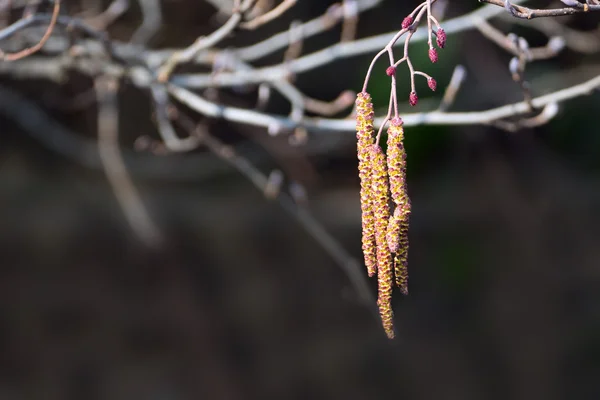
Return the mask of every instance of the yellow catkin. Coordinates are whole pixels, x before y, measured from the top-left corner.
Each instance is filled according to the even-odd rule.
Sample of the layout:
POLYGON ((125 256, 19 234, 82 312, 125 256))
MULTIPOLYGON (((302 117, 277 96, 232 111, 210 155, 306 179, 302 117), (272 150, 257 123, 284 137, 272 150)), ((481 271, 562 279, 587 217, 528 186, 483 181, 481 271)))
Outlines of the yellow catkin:
POLYGON ((396 283, 400 288, 401 293, 404 295, 408 295, 408 271, 405 262, 406 259, 402 253, 396 253, 394 257, 394 261, 395 277, 396 283))
POLYGON ((409 243, 408 236, 409 219, 411 211, 410 199, 408 195, 406 183, 406 153, 403 142, 404 138, 404 133, 402 125, 402 120, 399 118, 394 118, 390 123, 388 131, 388 139, 387 160, 391 194, 393 200, 396 205, 393 216, 390 219, 386 238, 388 242, 388 246, 395 255, 394 260, 394 266, 395 282, 401 289, 401 293, 408 294, 408 272, 407 268, 409 243))
POLYGON ((409 205, 399 206, 396 208, 402 210, 397 214, 401 215, 399 222, 399 244, 395 256, 394 264, 395 282, 400 288, 403 294, 408 294, 408 254, 409 246, 408 235, 410 211, 410 203, 407 204, 409 205))
POLYGON ((390 186, 392 198, 395 204, 400 204, 406 194, 405 182, 406 172, 406 154, 403 143, 404 135, 401 118, 393 118, 388 129, 387 154, 387 160, 390 186))
POLYGON ((375 223, 375 232, 377 251, 378 295, 378 305, 384 329, 387 335, 390 339, 394 337, 393 316, 392 304, 391 303, 393 283, 393 265, 391 253, 387 244, 386 235, 390 214, 388 202, 389 202, 389 194, 388 177, 385 156, 380 146, 373 145, 370 152, 371 160, 372 182, 373 208, 375 223))
POLYGON ((362 246, 366 268, 369 276, 375 275, 377 267, 375 229, 375 223, 373 211, 373 204, 372 193, 370 149, 374 142, 373 133, 374 112, 370 94, 362 92, 357 95, 356 104, 356 108, 357 114, 356 119, 357 147, 359 176, 361 184, 360 196, 362 217, 362 246))
POLYGON ((391 252, 394 253, 398 252, 400 245, 400 232, 401 222, 402 216, 400 207, 396 207, 393 214, 390 218, 387 226, 386 237, 388 247, 391 252))

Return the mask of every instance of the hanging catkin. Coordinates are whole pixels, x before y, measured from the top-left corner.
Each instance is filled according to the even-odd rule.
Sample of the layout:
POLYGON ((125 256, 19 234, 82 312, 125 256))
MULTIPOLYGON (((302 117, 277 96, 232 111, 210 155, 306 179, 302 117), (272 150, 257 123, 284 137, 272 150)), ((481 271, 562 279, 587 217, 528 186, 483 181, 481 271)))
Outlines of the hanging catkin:
POLYGON ((387 159, 389 178, 391 191, 391 195, 396 207, 393 215, 389 220, 387 234, 386 238, 391 252, 396 253, 394 259, 394 266, 395 282, 401 289, 404 294, 408 294, 408 272, 407 268, 408 254, 408 229, 411 206, 406 184, 406 153, 403 142, 404 138, 404 133, 401 118, 394 118, 391 122, 388 130, 387 155, 387 159))
POLYGON ((364 259, 368 274, 371 278, 376 273, 377 265, 375 231, 375 223, 373 211, 373 201, 372 196, 370 148, 374 144, 373 131, 374 112, 370 94, 362 92, 357 95, 356 104, 356 109, 357 113, 356 120, 357 146, 359 175, 361 186, 360 196, 362 216, 362 247, 364 259))
POLYGON ((388 246, 386 238, 388 221, 390 216, 389 203, 389 191, 387 170, 385 156, 379 145, 372 145, 371 150, 372 186, 373 206, 375 225, 375 232, 377 251, 378 295, 378 305, 384 329, 389 338, 394 338, 393 315, 391 300, 393 281, 393 275, 392 256, 388 246))

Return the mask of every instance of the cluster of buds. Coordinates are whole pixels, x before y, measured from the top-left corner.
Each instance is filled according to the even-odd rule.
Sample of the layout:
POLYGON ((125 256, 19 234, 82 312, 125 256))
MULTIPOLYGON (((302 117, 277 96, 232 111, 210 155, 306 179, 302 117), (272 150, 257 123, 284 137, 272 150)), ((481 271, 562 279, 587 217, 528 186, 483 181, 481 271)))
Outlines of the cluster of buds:
MULTIPOLYGON (((436 43, 439 48, 442 49, 445 47, 446 39, 446 35, 445 31, 441 28, 438 28, 436 32, 435 31, 436 39, 436 43)), ((435 64, 438 60, 438 57, 437 50, 430 44, 429 50, 428 54, 431 62, 435 64)))
POLYGON ((362 235, 362 244, 365 263, 369 277, 378 276, 378 305, 384 329, 390 339, 394 337, 393 314, 391 301, 394 282, 400 287, 402 293, 406 294, 408 279, 407 266, 408 244, 408 222, 410 211, 410 203, 406 186, 406 154, 403 142, 404 135, 401 118, 395 118, 391 121, 388 132, 387 155, 374 138, 374 113, 370 95, 364 91, 357 95, 356 106, 357 115, 356 119, 357 147, 361 187, 362 235), (392 215, 390 208, 390 199, 395 207, 392 215))
MULTIPOLYGON (((435 35, 437 46, 442 50, 446 44, 446 34, 443 28, 442 29, 437 20, 428 12, 428 20, 436 25, 437 29, 434 31, 430 26, 429 31, 429 39, 428 41, 429 45, 428 54, 430 61, 434 64, 438 62, 439 58, 437 49, 433 46, 432 35, 435 35)), ((414 72, 411 65, 410 67, 412 75, 418 74, 423 75, 427 78, 428 87, 433 91, 435 91, 437 87, 437 82, 431 77, 421 72, 414 72)), ((409 98, 409 104, 412 106, 416 106, 418 102, 418 97, 414 85, 414 80, 409 98)), ((413 25, 414 21, 412 14, 404 19, 402 23, 402 29, 414 29, 413 25)), ((404 57, 408 59, 408 56, 404 57)), ((418 7, 415 11, 419 9, 418 7)))

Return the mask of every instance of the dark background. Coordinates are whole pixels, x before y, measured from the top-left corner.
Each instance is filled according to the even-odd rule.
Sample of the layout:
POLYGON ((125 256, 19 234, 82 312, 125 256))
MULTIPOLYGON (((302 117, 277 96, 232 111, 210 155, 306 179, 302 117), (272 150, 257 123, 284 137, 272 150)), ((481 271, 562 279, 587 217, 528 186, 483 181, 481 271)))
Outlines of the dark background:
MULTIPOLYGON (((143 135, 155 136, 147 93, 126 85, 121 88, 121 142, 131 156, 141 161, 130 168, 143 199, 169 241, 162 250, 147 250, 130 231, 101 169, 88 167, 47 147, 52 133, 44 123, 35 131, 22 129, 27 107, 16 113, 3 106, 0 119, 0 399, 131 399, 578 399, 600 399, 600 144, 598 94, 564 103, 557 118, 544 127, 512 133, 485 126, 407 128, 408 180, 413 207, 410 235, 410 296, 393 293, 397 339, 387 341, 379 322, 359 300, 346 275, 329 256, 276 202, 268 201, 243 176, 202 148, 186 155, 157 156, 132 152, 134 140, 143 135)), ((360 261, 360 215, 354 134, 314 133, 305 147, 290 147, 285 139, 268 138, 263 130, 212 121, 209 129, 266 172, 278 167, 307 187, 310 211, 360 261)), ((410 48, 416 67, 436 76, 440 90, 446 85, 455 64, 464 64, 469 74, 454 110, 478 110, 521 100, 521 93, 506 70, 510 57, 475 31, 450 36, 437 65, 431 66, 422 43, 410 48)), ((92 80, 76 74, 62 85, 1 75, 0 84, 41 107, 47 116, 94 144, 96 110, 94 101, 69 107, 75 94, 89 90, 92 80)), ((212 9, 200 1, 164 1, 165 25, 151 45, 156 48, 183 46, 218 26, 212 9)), ((566 51, 554 60, 533 63, 527 73, 535 96, 588 79, 600 71, 599 57, 566 51)), ((344 89, 359 90, 371 55, 345 60, 297 77, 296 84, 309 95, 329 101, 344 89)), ((324 12, 330 1, 301 1, 278 22, 228 40, 226 45, 245 45, 286 27, 292 19, 307 20, 324 12)), ((358 28, 360 37, 398 29, 402 18, 417 2, 400 6, 386 0, 380 7, 363 15, 358 28)), ((136 5, 109 30, 114 38, 125 40, 140 21, 136 5)), ((381 63, 370 86, 378 109, 386 109, 388 82, 381 63)), ((304 54, 337 41, 339 28, 306 41, 304 54)), ((222 101, 252 107, 254 92, 222 91, 222 101)), ((430 95, 423 80, 419 83, 420 111, 434 109, 442 94, 430 95)), ((538 32, 500 22, 494 25, 526 36, 532 45, 546 42, 538 32)), ((403 67, 398 71, 402 112, 408 112, 408 75, 403 67)), ((451 2, 446 19, 478 6, 473 2, 451 2)), ((570 26, 587 28, 597 25, 598 14, 569 20, 570 26)), ((276 98, 270 102, 269 111, 287 113, 287 105, 276 98)), ((279 63, 281 51, 256 65, 279 63)), ((78 4, 69 4, 68 13, 77 11, 78 4)))

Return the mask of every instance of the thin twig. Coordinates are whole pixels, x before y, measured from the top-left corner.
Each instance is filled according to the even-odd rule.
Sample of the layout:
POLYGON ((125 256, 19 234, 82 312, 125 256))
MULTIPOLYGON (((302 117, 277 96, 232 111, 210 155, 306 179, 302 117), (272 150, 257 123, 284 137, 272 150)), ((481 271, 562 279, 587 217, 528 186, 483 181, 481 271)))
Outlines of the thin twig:
POLYGON ((57 21, 60 10, 60 0, 55 0, 54 3, 53 11, 50 22, 43 36, 38 43, 33 46, 15 53, 6 53, 0 50, 0 59, 7 61, 15 61, 26 57, 40 50, 44 45, 50 37, 53 31, 57 21))
POLYGON ((544 17, 553 17, 566 16, 580 13, 584 13, 594 11, 600 11, 600 5, 592 5, 581 3, 574 1, 573 6, 554 9, 534 9, 516 5, 516 2, 512 2, 505 0, 479 0, 480 3, 486 3, 502 7, 508 8, 509 12, 515 17, 523 19, 530 19, 544 17))
POLYGON ((466 69, 461 65, 457 65, 454 70, 449 83, 445 90, 442 100, 438 108, 438 111, 443 112, 447 111, 451 107, 455 100, 456 96, 461 88, 462 84, 466 78, 466 69))
POLYGON ((162 66, 159 70, 157 75, 160 82, 166 82, 172 72, 179 64, 188 62, 194 58, 201 51, 214 46, 225 38, 238 26, 242 19, 244 13, 252 4, 254 0, 245 0, 242 4, 232 15, 227 22, 208 36, 199 38, 189 47, 181 51, 174 53, 162 66))
POLYGON ((297 0, 285 0, 277 6, 268 12, 257 17, 252 20, 245 22, 240 22, 240 27, 249 30, 253 30, 279 17, 288 10, 296 4, 297 0))
POLYGON ((118 81, 112 77, 101 76, 95 79, 95 87, 97 95, 98 113, 98 151, 109 182, 128 222, 135 234, 149 247, 159 246, 163 241, 161 233, 150 217, 128 173, 121 154, 118 141, 119 119, 118 96, 117 98, 118 81))

